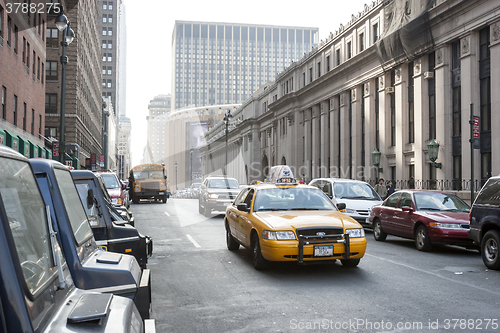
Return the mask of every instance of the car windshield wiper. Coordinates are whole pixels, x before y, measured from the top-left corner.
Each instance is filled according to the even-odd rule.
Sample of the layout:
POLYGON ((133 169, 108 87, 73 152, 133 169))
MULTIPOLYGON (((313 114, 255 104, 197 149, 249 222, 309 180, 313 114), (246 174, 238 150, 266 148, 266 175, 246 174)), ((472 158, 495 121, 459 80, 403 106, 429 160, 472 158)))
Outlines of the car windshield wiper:
POLYGON ((288 209, 278 208, 263 208, 261 209, 256 210, 259 211, 281 211, 286 210, 288 209))
POLYGON ((355 196, 353 197, 346 197, 346 199, 373 199, 365 196, 355 196))
POLYGON ((302 207, 304 208, 291 208, 291 210, 322 210, 324 209, 316 208, 302 207))
POLYGON ((438 208, 424 207, 425 208, 420 208, 420 210, 427 210, 436 211, 440 211, 442 210, 438 208))

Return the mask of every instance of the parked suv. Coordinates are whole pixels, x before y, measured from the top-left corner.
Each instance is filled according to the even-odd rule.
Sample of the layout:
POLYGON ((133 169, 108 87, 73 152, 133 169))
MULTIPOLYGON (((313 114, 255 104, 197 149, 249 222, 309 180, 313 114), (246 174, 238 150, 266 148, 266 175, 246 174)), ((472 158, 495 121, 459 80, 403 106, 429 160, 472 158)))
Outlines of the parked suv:
POLYGON ((470 214, 470 228, 468 232, 469 237, 473 240, 475 244, 480 245, 481 255, 484 263, 489 269, 500 270, 500 255, 499 251, 500 241, 500 176, 490 178, 484 185, 474 201, 470 214))
POLYGON ((240 191, 238 182, 236 179, 223 176, 210 176, 205 179, 200 187, 199 202, 199 213, 203 214, 207 217, 211 217, 212 210, 225 212, 226 208, 236 197, 240 191))
POLYGON ((351 217, 364 226, 369 226, 369 217, 373 206, 380 204, 383 202, 382 200, 375 190, 367 183, 362 181, 336 178, 317 178, 319 179, 314 179, 308 184, 317 187, 328 195, 337 206, 340 203, 345 203, 346 207, 345 214, 351 217))

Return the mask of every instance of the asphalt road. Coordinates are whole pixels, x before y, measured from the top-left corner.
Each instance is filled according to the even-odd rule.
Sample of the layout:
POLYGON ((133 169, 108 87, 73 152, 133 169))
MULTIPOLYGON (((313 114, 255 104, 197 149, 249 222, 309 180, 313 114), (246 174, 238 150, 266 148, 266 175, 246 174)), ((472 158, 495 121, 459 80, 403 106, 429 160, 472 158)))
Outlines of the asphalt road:
POLYGON ((250 251, 241 247, 235 253, 226 249, 223 215, 214 216, 209 219, 198 213, 197 199, 169 199, 167 204, 142 202, 131 206, 139 232, 153 237, 154 247, 148 266, 152 271, 153 305, 152 317, 156 319, 156 332, 390 332, 500 332, 500 271, 487 271, 477 251, 448 246, 439 247, 432 252, 424 253, 416 250, 413 241, 390 236, 385 242, 375 242, 371 231, 367 231, 368 245, 366 255, 357 268, 346 268, 340 264, 299 266, 295 264, 276 264, 266 271, 258 271, 253 268, 250 251))

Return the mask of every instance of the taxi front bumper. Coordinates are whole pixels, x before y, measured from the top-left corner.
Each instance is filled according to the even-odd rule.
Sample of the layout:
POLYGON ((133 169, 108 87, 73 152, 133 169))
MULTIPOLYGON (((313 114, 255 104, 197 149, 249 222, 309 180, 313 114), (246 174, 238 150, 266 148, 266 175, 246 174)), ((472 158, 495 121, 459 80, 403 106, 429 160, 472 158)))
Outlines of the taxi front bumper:
POLYGON ((350 238, 346 233, 345 237, 337 239, 308 239, 301 236, 299 240, 289 241, 275 241, 262 239, 260 244, 262 256, 267 260, 272 261, 294 261, 299 263, 303 263, 309 261, 326 261, 338 259, 358 259, 364 256, 367 242, 365 237, 350 238), (315 247, 319 246, 333 246, 333 254, 326 256, 315 256, 315 247))

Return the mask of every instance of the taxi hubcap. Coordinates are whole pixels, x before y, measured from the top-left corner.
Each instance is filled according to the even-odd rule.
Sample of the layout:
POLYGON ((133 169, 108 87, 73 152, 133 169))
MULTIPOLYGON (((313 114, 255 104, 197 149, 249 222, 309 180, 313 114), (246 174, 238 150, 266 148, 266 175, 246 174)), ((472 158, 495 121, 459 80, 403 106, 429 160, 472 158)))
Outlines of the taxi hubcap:
POLYGON ((485 250, 485 257, 488 261, 492 262, 495 261, 498 255, 498 246, 497 242, 493 239, 490 239, 486 242, 484 252, 485 250))

